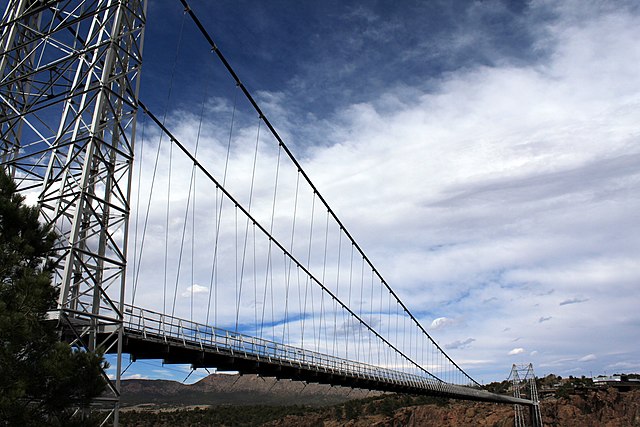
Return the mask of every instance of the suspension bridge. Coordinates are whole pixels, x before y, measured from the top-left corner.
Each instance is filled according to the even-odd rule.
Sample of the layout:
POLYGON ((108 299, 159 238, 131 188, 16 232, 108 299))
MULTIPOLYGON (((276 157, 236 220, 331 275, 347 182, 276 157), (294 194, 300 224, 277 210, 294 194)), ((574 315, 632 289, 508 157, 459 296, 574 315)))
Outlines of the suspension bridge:
MULTIPOLYGON (((150 359, 313 382, 537 407, 537 399, 500 395, 487 392, 443 351, 388 283, 329 204, 293 152, 214 41, 213 36, 185 0, 180 0, 183 15, 177 38, 165 45, 175 54, 165 70, 169 81, 149 105, 140 96, 147 4, 142 0, 72 0, 60 1, 10 0, 2 19, 0 69, 0 162, 13 176, 27 200, 38 204, 43 222, 52 225, 58 234, 54 283, 60 290, 57 312, 51 314, 59 323, 62 336, 74 346, 117 355, 116 375, 101 406, 111 408, 104 420, 116 423, 124 353, 134 360, 150 359), (198 88, 197 107, 173 110, 180 92, 190 83, 198 88), (181 69, 182 58, 204 52, 209 58, 199 71, 181 69), (189 82, 194 72, 206 73, 206 82, 189 82), (198 36, 198 43, 184 43, 186 31, 198 36)), ((295 147, 304 154, 304 143, 295 147)))

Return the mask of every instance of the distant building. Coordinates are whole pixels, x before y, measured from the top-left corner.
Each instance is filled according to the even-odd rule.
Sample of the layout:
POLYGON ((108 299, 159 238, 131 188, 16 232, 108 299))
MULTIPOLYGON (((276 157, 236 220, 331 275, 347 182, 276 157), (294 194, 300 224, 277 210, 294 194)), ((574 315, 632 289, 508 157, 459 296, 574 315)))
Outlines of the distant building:
POLYGON ((592 378, 594 384, 606 384, 612 382, 620 382, 623 380, 622 379, 621 375, 614 375, 608 376, 600 375, 600 376, 592 378))
POLYGON ((598 387, 614 387, 621 391, 627 391, 636 388, 640 388, 640 380, 636 378, 629 378, 629 375, 624 375, 600 376, 593 378, 594 385, 598 387))

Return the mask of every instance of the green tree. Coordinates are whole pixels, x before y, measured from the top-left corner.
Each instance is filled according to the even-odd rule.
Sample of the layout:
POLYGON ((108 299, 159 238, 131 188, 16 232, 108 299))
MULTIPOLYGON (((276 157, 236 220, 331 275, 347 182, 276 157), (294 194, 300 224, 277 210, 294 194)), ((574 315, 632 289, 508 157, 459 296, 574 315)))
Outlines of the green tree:
MULTIPOLYGON (((46 260, 52 251, 56 235, 38 222, 38 209, 26 205, 14 182, 4 171, 0 171, 0 425, 72 425, 74 421, 70 419, 71 408, 88 406, 89 402, 105 390, 106 384, 100 371, 107 366, 102 356, 72 348, 67 344, 59 341, 54 322, 46 320, 47 312, 56 308, 57 291, 51 284, 52 264, 46 260)), ((85 426, 89 423, 87 419, 77 421, 85 426)))

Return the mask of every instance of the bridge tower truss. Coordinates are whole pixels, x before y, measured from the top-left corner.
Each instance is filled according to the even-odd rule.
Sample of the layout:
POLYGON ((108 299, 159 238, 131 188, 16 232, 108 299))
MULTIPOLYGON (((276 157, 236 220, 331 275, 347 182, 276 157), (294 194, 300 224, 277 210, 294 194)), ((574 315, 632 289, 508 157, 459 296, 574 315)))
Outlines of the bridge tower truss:
POLYGON ((126 257, 130 191, 144 28, 146 16, 146 0, 9 0, 0 25, 0 166, 12 175, 29 202, 38 204, 43 222, 52 226, 58 235, 53 282, 60 292, 56 314, 62 335, 75 346, 90 351, 107 350, 106 346, 117 346, 116 379, 108 383, 112 394, 103 400, 116 424, 121 366, 126 257))
MULTIPOLYGON (((528 398, 533 403, 529 408, 529 424, 533 427, 543 427, 542 419, 535 377, 533 367, 530 362, 528 365, 521 365, 513 364, 509 378, 512 383, 512 388, 513 396, 519 398, 528 398)), ((527 422, 522 405, 514 404, 514 427, 527 427, 527 422)))

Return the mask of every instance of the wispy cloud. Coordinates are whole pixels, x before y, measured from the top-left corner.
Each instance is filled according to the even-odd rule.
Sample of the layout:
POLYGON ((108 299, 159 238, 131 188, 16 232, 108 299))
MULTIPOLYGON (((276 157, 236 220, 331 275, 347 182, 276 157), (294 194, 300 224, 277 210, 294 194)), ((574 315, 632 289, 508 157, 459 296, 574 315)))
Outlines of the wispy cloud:
POLYGON ((508 352, 508 355, 516 355, 521 354, 525 352, 524 348, 514 348, 508 352))
POLYGON ((584 362, 593 361, 597 359, 596 355, 594 354, 588 354, 578 359, 579 362, 584 362))
POLYGON ((576 304, 588 301, 590 299, 584 298, 570 298, 572 299, 567 299, 560 302, 559 305, 561 306, 565 305, 576 304))
POLYGON ((469 345, 475 341, 477 341, 476 340, 472 338, 468 338, 462 341, 458 340, 448 344, 445 344, 445 348, 448 349, 463 349, 469 347, 469 345))

